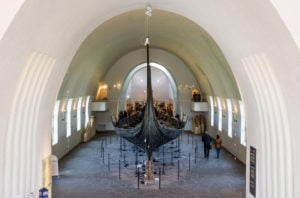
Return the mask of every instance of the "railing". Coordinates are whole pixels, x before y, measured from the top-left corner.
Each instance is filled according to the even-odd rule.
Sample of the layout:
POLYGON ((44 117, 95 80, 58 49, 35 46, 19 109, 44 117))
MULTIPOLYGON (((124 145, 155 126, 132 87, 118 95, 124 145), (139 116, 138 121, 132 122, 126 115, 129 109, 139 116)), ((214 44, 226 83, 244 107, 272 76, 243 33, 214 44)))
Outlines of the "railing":
POLYGON ((191 110, 193 111, 200 112, 204 112, 209 111, 209 107, 208 102, 196 102, 192 101, 191 104, 191 110))

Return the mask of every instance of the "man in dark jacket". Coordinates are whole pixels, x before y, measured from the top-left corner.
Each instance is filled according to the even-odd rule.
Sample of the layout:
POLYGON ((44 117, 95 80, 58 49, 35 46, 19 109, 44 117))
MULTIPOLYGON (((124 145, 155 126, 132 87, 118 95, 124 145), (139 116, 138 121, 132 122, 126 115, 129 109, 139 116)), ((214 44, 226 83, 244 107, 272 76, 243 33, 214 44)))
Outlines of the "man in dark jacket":
POLYGON ((204 145, 204 158, 208 158, 207 159, 209 158, 209 151, 211 148, 211 139, 206 130, 202 137, 202 141, 204 145))

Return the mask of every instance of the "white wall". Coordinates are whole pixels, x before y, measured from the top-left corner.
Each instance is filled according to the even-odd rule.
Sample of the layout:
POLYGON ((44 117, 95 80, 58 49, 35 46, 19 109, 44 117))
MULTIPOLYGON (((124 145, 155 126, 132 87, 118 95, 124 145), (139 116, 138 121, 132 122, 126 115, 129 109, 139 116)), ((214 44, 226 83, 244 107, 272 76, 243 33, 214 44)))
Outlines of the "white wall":
MULTIPOLYGON (((239 108, 238 100, 234 99, 231 99, 232 103, 233 110, 232 115, 233 113, 232 126, 232 137, 228 137, 228 109, 222 109, 222 128, 221 132, 218 128, 219 124, 218 122, 219 118, 218 106, 214 106, 214 124, 215 125, 211 126, 211 110, 209 110, 209 113, 207 119, 207 126, 209 135, 213 138, 216 138, 216 134, 220 136, 222 140, 222 147, 223 147, 227 150, 235 157, 245 164, 246 164, 246 149, 247 147, 241 144, 241 116, 239 108)), ((224 101, 224 97, 220 99, 224 101)))
POLYGON ((0 14, 0 40, 1 40, 11 22, 22 5, 24 1, 25 0, 3 0, 1 1, 0 14))
POLYGON ((85 130, 85 104, 82 104, 81 113, 81 130, 77 131, 77 104, 78 100, 76 99, 73 100, 72 110, 71 115, 71 134, 68 138, 66 135, 67 115, 66 108, 66 106, 68 99, 63 99, 65 100, 61 100, 59 109, 58 120, 58 143, 52 146, 52 154, 56 156, 60 159, 61 158, 69 152, 75 147, 82 141, 82 135, 85 130))

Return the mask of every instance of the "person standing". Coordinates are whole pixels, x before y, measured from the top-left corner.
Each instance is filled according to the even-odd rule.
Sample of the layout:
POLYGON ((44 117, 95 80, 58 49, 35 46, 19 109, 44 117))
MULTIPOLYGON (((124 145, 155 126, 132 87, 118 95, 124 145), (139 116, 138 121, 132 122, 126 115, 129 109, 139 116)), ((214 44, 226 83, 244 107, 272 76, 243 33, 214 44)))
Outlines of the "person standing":
POLYGON ((208 131, 205 131, 202 137, 202 141, 204 145, 204 158, 207 158, 208 160, 209 156, 209 151, 211 148, 211 139, 207 132, 208 131))
POLYGON ((219 135, 217 135, 215 140, 214 141, 215 148, 216 150, 217 157, 219 160, 220 151, 221 149, 222 141, 219 135))

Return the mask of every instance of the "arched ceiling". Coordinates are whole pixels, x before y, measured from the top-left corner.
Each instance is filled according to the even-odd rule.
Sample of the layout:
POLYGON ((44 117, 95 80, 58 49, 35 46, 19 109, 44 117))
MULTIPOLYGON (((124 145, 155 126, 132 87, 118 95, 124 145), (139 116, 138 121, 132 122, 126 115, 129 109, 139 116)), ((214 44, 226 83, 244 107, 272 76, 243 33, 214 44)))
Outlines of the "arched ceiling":
MULTIPOLYGON (((179 57, 190 69, 194 74, 200 86, 203 93, 207 95, 213 95, 230 98, 240 98, 239 91, 233 75, 228 64, 218 46, 206 31, 188 19, 173 13, 154 9, 149 20, 150 47, 155 48, 160 48, 179 57)), ((132 51, 141 48, 145 48, 143 44, 146 36, 146 16, 143 10, 135 10, 114 17, 99 26, 87 37, 78 50, 67 72, 61 87, 58 98, 75 97, 85 94, 96 95, 97 87, 98 83, 108 70, 120 57, 132 51)), ((159 60, 150 60, 152 61, 159 62, 159 60)))

